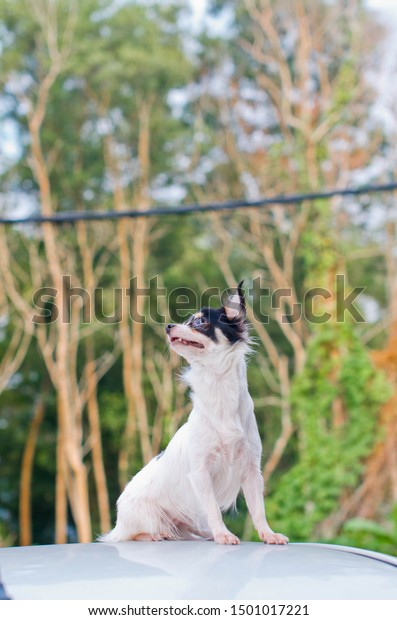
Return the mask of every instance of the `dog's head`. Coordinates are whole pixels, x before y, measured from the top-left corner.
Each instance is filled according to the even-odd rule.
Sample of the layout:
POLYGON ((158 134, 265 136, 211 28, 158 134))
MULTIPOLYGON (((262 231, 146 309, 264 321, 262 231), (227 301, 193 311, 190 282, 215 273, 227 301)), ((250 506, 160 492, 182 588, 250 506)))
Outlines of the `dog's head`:
POLYGON ((235 348, 238 343, 248 343, 248 328, 246 320, 246 308, 241 281, 234 294, 230 296, 225 304, 219 308, 215 309, 204 307, 195 313, 182 324, 168 324, 166 330, 170 346, 180 355, 190 362, 212 354, 216 354, 235 348))

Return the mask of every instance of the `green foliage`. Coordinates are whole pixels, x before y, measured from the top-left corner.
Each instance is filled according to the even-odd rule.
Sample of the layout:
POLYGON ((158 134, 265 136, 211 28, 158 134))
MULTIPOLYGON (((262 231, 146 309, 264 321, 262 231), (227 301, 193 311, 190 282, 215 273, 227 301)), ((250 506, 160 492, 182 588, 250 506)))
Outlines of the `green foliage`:
POLYGON ((384 375, 375 370, 367 352, 355 334, 351 324, 327 323, 319 327, 308 349, 308 355, 304 371, 295 378, 292 395, 293 412, 299 440, 296 464, 276 482, 269 503, 269 512, 280 530, 288 532, 293 540, 312 540, 316 535, 316 528, 337 506, 342 490, 354 488, 362 471, 364 458, 369 454, 377 438, 377 414, 379 407, 391 394, 384 375))
POLYGON ((396 555, 397 543, 397 505, 395 505, 385 523, 381 525, 377 522, 368 519, 354 518, 346 521, 339 536, 332 541, 337 544, 366 548, 385 553, 396 555))

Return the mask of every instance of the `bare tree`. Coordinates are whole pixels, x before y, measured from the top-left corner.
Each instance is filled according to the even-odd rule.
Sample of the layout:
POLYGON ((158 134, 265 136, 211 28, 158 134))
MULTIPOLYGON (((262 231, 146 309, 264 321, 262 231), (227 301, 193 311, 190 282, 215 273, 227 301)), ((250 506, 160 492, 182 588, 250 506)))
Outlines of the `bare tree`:
MULTIPOLYGON (((24 330, 29 337, 35 332, 49 376, 56 391, 58 418, 56 491, 56 542, 67 542, 67 508, 69 503, 75 521, 78 537, 82 543, 92 539, 88 481, 85 457, 91 451, 99 508, 101 527, 108 528, 110 522, 105 473, 102 460, 99 415, 96 390, 98 382, 117 358, 117 347, 102 356, 96 356, 90 335, 101 326, 93 318, 93 292, 103 270, 103 265, 94 266, 93 256, 89 248, 85 225, 78 226, 76 245, 71 252, 61 230, 49 223, 44 223, 41 229, 44 253, 39 252, 35 239, 28 239, 31 281, 37 290, 50 285, 55 292, 59 316, 33 324, 32 312, 15 278, 17 259, 11 255, 6 234, 1 230, 2 255, 1 270, 7 296, 24 317, 24 330), (76 286, 83 294, 73 296, 65 283, 65 275, 70 278, 70 287, 76 286), (82 372, 77 362, 83 339, 85 355, 82 372), (85 438, 83 416, 86 408, 88 416, 89 438, 85 438), (80 315, 82 310, 89 314, 88 325, 83 328, 80 315), (79 260, 76 248, 81 251, 83 269, 79 276, 79 260)), ((62 71, 71 49, 77 7, 71 3, 64 32, 60 35, 56 3, 46 0, 32 2, 31 9, 47 50, 48 66, 43 67, 43 74, 31 96, 21 94, 27 112, 31 151, 29 162, 38 186, 42 214, 48 216, 56 212, 52 195, 48 161, 42 145, 41 134, 51 89, 62 71)), ((43 405, 39 404, 34 417, 26 446, 21 484, 22 525, 24 530, 21 536, 22 541, 30 541, 29 491, 35 442, 42 417, 43 405)), ((21 355, 25 345, 23 341, 17 352, 21 355)))
POLYGON ((0 316, 6 321, 12 321, 13 328, 13 332, 7 343, 5 351, 0 361, 0 394, 7 386, 11 378, 16 374, 24 360, 33 336, 34 330, 34 326, 30 320, 31 316, 29 304, 20 296, 14 279, 11 274, 12 265, 11 267, 5 228, 0 228, 0 316))

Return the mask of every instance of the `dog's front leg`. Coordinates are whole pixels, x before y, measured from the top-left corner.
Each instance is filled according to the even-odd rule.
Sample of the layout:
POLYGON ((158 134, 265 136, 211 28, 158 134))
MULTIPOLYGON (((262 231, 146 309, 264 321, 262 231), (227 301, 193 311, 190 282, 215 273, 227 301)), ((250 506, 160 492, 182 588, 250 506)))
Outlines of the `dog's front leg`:
POLYGON ((203 510, 206 515, 208 525, 211 530, 215 541, 220 544, 239 544, 239 539, 227 529, 223 521, 221 511, 217 501, 215 495, 210 474, 207 469, 201 469, 189 474, 189 479, 195 494, 200 503, 203 510))
POLYGON ((268 524, 266 517, 263 493, 264 489, 263 477, 259 469, 253 466, 249 471, 243 482, 242 486, 247 506, 255 527, 258 532, 259 536, 265 543, 274 544, 284 544, 288 543, 288 538, 282 534, 278 533, 274 533, 268 524))

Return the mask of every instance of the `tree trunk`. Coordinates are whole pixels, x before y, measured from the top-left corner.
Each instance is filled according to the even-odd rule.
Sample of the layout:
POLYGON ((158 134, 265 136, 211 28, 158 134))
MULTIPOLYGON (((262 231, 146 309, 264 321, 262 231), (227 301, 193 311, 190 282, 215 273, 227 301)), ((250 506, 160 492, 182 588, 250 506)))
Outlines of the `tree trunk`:
POLYGON ((88 339, 86 343, 87 366, 86 367, 88 395, 87 406, 88 417, 90 428, 90 435, 92 447, 92 455, 93 471, 97 493, 97 497, 101 530, 104 531, 111 529, 110 511, 105 469, 104 467, 100 426, 100 420, 97 396, 97 382, 95 376, 95 365, 92 339, 88 339))
MULTIPOLYGON (((56 322, 57 336, 57 346, 53 363, 56 368, 49 369, 50 376, 57 375, 56 384, 59 434, 57 456, 63 460, 58 466, 59 476, 67 475, 67 468, 72 475, 73 483, 68 490, 70 500, 80 542, 89 542, 91 538, 91 526, 86 469, 82 461, 81 445, 79 441, 81 434, 81 428, 76 428, 79 421, 76 411, 77 404, 74 400, 76 377, 72 376, 70 371, 72 340, 75 335, 71 332, 63 284, 62 267, 56 230, 52 224, 45 222, 42 226, 45 250, 53 285, 58 293, 58 299, 61 309, 61 315, 56 322), (66 468, 62 475, 62 467, 66 468)), ((40 90, 37 107, 29 121, 34 172, 38 182, 43 215, 51 215, 53 211, 49 176, 40 141, 40 128, 44 117, 48 91, 46 92, 43 86, 40 90)), ((66 525, 64 502, 62 498, 65 480, 57 476, 57 503, 56 516, 61 519, 61 523, 56 525, 57 540, 64 540, 66 534, 64 530, 66 525)))
POLYGON ((34 458, 39 430, 43 420, 45 411, 44 400, 41 395, 37 401, 34 410, 34 414, 30 426, 29 431, 22 458, 20 486, 19 509, 20 545, 24 546, 32 544, 32 525, 31 502, 31 484, 34 458))

